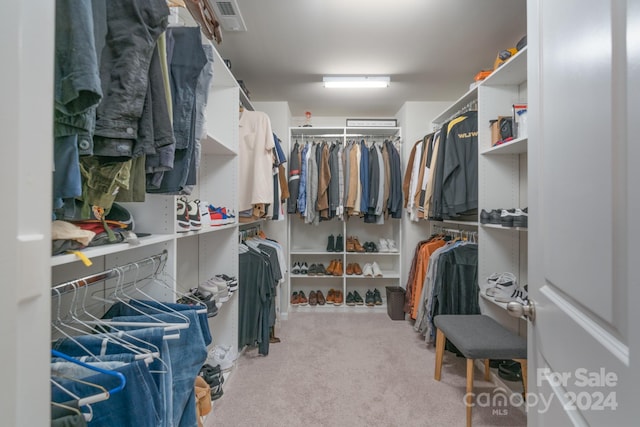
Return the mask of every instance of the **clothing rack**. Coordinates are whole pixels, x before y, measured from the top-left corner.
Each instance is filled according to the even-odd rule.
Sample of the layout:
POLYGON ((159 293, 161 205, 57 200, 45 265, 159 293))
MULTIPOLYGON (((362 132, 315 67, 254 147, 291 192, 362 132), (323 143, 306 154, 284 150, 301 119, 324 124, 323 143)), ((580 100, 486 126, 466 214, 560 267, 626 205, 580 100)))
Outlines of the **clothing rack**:
POLYGON ((148 257, 137 262, 133 262, 104 271, 100 273, 94 274, 57 285, 52 288, 52 296, 59 296, 66 293, 76 291, 79 287, 87 286, 113 278, 122 277, 123 274, 134 269, 138 269, 146 266, 150 264, 157 266, 154 271, 154 274, 161 270, 168 258, 168 253, 165 249, 162 253, 148 257))
POLYGON ((244 224, 240 224, 239 229, 239 242, 241 243, 252 237, 258 236, 262 230, 262 225, 263 219, 257 223, 251 223, 243 225, 244 224))
POLYGON ((477 99, 473 99, 464 105, 455 112, 440 122, 433 125, 433 131, 440 129, 444 123, 448 122, 453 119, 466 112, 470 111, 474 111, 478 109, 478 103, 477 99))
POLYGON ((478 238, 477 232, 475 231, 464 230, 460 229, 448 228, 441 225, 434 224, 432 225, 434 233, 441 234, 450 235, 454 237, 459 237, 463 239, 468 241, 477 242, 478 238))

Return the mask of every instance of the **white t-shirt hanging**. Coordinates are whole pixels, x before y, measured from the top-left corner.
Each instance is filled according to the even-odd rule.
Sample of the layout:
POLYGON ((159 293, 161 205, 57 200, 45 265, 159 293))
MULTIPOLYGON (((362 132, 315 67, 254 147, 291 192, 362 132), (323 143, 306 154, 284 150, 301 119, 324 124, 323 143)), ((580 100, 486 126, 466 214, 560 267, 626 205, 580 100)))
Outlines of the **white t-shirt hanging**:
POLYGON ((238 202, 239 210, 251 209, 252 205, 263 203, 273 203, 273 188, 272 167, 273 163, 272 150, 275 145, 270 120, 266 113, 255 111, 245 110, 240 114, 239 125, 239 187, 238 202))

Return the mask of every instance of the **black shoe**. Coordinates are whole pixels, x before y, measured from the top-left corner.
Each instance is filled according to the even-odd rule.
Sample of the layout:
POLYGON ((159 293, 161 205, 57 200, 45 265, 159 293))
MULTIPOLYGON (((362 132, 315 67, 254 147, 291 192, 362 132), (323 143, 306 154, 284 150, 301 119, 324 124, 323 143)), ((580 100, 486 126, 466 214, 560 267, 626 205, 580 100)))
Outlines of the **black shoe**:
POLYGON ((335 246, 334 235, 330 234, 332 235, 329 235, 328 240, 326 251, 329 252, 335 252, 335 246))
POLYGON ((363 305, 364 303, 363 299, 357 291, 353 291, 353 295, 354 301, 356 305, 363 305))
POLYGON ((480 218, 480 222, 481 224, 485 224, 490 223, 490 212, 488 212, 484 209, 481 210, 480 218))
POLYGON ((522 376, 521 367, 519 362, 511 361, 507 361, 506 363, 502 363, 498 368, 498 373, 500 377, 508 381, 522 381, 522 376))
POLYGON ((311 266, 309 266, 307 274, 310 276, 315 276, 317 273, 317 265, 315 264, 311 264, 311 266))
POLYGON ((374 289, 373 294, 374 300, 374 304, 377 305, 382 305, 382 301, 380 292, 376 289, 374 289))
POLYGON ((528 208, 525 208, 521 210, 520 209, 516 209, 515 215, 513 217, 513 225, 514 227, 518 227, 527 228, 528 226, 528 208))
POLYGON ((346 298, 346 305, 349 306, 354 306, 355 304, 355 300, 353 294, 350 292, 349 292, 346 298))
POLYGON ((498 208, 500 209, 495 209, 489 212, 489 223, 498 225, 501 224, 501 217, 502 209, 498 208))
POLYGON ((344 250, 344 242, 343 237, 340 233, 336 238, 335 247, 335 252, 343 252, 344 250))
POLYGON ((327 273, 325 268, 323 264, 317 264, 316 267, 316 275, 320 276, 322 275, 326 275, 327 273))
POLYGON ((513 222, 516 212, 515 208, 513 209, 503 209, 501 213, 500 220, 501 225, 504 227, 513 227, 513 222))
POLYGON ((367 291, 365 297, 365 304, 370 307, 372 307, 375 305, 374 300, 374 296, 372 291, 368 290, 367 291))

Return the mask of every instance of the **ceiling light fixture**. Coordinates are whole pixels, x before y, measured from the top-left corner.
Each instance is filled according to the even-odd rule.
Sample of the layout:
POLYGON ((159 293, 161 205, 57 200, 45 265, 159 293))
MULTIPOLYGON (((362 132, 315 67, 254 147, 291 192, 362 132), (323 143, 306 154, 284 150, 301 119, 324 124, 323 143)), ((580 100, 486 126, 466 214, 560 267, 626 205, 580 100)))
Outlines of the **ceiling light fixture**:
POLYGON ((323 84, 325 88, 384 88, 389 86, 390 82, 390 76, 323 76, 323 84))

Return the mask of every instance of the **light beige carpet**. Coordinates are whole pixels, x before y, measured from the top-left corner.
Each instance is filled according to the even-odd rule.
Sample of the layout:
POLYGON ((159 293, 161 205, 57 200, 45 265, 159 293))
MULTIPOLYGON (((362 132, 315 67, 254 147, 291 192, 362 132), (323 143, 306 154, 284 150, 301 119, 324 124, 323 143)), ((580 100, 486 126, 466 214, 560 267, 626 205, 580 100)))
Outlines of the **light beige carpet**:
MULTIPOLYGON (((466 418, 463 400, 465 392, 465 360, 446 351, 441 382, 434 381, 434 348, 427 345, 407 321, 393 321, 383 312, 365 312, 359 311, 351 313, 290 313, 290 317, 276 333, 283 342, 271 345, 268 357, 259 356, 256 349, 249 349, 239 358, 230 378, 223 387, 224 395, 214 403, 213 411, 207 419, 206 426, 464 426, 466 418)), ((526 417, 520 409, 513 407, 474 407, 473 426, 526 426, 526 417)), ((491 394, 494 385, 484 381, 480 370, 476 370, 474 392, 491 394)))

